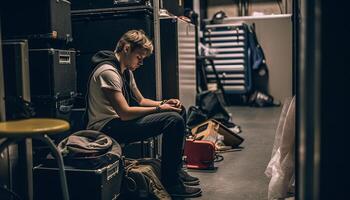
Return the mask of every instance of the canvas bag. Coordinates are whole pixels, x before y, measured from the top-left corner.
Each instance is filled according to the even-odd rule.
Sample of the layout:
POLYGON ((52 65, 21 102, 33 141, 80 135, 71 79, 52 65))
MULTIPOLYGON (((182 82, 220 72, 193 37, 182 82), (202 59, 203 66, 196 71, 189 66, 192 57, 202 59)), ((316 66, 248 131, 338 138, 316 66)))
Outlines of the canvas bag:
POLYGON ((148 199, 171 200, 171 198, 160 181, 160 160, 156 159, 143 158, 135 160, 131 159, 125 159, 125 175, 122 186, 123 195, 130 197, 133 199, 140 199, 138 198, 148 199))
POLYGON ((224 138, 223 142, 228 146, 237 147, 245 140, 242 137, 235 133, 219 122, 213 119, 211 119, 206 121, 191 129, 191 132, 193 136, 197 139, 204 139, 210 141, 215 142, 218 136, 218 134, 222 135, 224 138))

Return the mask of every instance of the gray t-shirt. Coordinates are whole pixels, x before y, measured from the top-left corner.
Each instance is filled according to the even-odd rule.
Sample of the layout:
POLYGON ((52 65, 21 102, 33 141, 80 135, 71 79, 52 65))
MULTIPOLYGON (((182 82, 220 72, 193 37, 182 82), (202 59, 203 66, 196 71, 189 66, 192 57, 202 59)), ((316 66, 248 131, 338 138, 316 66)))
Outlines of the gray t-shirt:
MULTIPOLYGON (((112 105, 104 94, 101 88, 108 88, 122 93, 123 84, 123 80, 121 76, 115 67, 109 64, 104 64, 97 69, 94 73, 90 81, 88 101, 89 105, 88 113, 89 121, 87 127, 89 129, 97 130, 101 130, 106 123, 115 118, 119 118, 117 113, 112 106, 112 105)), ((138 90, 134 77, 132 72, 130 70, 130 88, 133 93, 138 90)))

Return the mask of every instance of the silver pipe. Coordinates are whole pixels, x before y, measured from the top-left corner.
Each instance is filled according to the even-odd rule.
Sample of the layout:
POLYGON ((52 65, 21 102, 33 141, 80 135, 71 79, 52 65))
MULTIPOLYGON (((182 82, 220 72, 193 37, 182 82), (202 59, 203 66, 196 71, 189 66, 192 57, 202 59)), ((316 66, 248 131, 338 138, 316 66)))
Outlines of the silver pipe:
MULTIPOLYGON (((160 33, 160 29, 159 8, 159 0, 153 0, 153 9, 154 29, 154 35, 155 63, 155 67, 156 87, 156 99, 161 101, 162 97, 162 82, 161 61, 161 54, 160 33)), ((157 147, 160 147, 155 149, 159 152, 156 153, 159 155, 153 155, 158 158, 161 154, 162 152, 161 151, 162 141, 160 136, 158 136, 155 142, 157 143, 157 147)), ((153 151, 152 149, 151 152, 153 151)))
POLYGON ((157 100, 161 100, 162 98, 162 88, 161 69, 161 55, 160 36, 160 29, 159 10, 159 0, 154 0, 153 3, 153 10, 154 32, 154 36, 155 64, 156 87, 156 98, 157 100))

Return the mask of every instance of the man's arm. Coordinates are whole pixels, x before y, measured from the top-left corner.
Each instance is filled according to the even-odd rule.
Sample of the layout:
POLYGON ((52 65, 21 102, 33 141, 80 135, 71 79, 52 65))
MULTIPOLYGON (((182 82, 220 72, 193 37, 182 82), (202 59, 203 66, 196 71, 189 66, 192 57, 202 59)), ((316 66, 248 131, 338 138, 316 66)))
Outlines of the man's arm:
POLYGON ((137 101, 138 102, 140 106, 149 107, 155 107, 160 105, 161 101, 156 101, 146 98, 144 98, 140 91, 139 92, 138 88, 135 88, 133 92, 135 97, 136 97, 137 101))
POLYGON ((161 101, 155 101, 150 99, 144 98, 139 102, 140 106, 150 107, 149 106, 153 107, 151 106, 159 106, 161 103, 161 101))
MULTIPOLYGON (((162 101, 156 101, 149 99, 143 97, 140 91, 136 88, 135 87, 134 94, 140 106, 151 107, 155 107, 160 105, 162 101)), ((181 102, 177 99, 170 99, 163 103, 165 103, 169 104, 174 107, 179 108, 181 107, 181 102)))
POLYGON ((149 107, 130 107, 122 93, 122 92, 106 88, 102 88, 103 92, 119 116, 120 116, 121 120, 130 120, 134 119, 150 114, 155 113, 159 111, 174 111, 179 112, 182 110, 166 104, 149 107))

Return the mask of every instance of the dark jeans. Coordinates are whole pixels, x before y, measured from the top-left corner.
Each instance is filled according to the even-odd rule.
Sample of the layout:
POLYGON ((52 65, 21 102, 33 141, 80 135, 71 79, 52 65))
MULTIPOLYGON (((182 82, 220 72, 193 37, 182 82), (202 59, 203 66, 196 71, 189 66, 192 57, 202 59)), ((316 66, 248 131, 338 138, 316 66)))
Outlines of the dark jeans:
POLYGON ((151 114, 137 119, 125 121, 118 119, 113 119, 105 125, 101 131, 102 132, 110 136, 120 143, 129 143, 142 140, 162 134, 162 178, 162 183, 169 186, 176 183, 179 177, 177 173, 182 165, 182 159, 184 140, 185 133, 186 111, 183 106, 180 114, 176 112, 166 112, 151 114))

